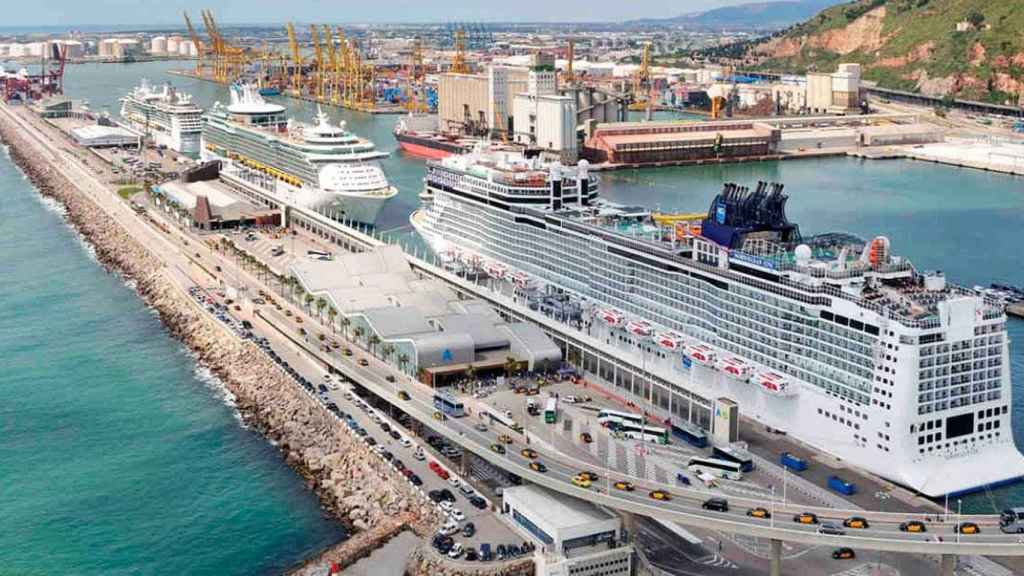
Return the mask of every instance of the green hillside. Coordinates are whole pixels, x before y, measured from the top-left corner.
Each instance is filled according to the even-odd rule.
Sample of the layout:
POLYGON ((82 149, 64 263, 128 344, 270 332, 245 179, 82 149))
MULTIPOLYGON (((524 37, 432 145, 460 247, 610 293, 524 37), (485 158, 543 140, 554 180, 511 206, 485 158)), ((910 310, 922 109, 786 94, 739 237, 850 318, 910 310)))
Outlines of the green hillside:
POLYGON ((792 72, 812 70, 832 71, 839 62, 860 62, 866 78, 886 87, 996 102, 1022 103, 1024 92, 1024 4, 1019 0, 860 0, 826 9, 806 22, 794 26, 785 33, 753 48, 752 55, 759 58, 759 68, 792 72), (968 30, 956 31, 959 22, 969 22, 968 30))

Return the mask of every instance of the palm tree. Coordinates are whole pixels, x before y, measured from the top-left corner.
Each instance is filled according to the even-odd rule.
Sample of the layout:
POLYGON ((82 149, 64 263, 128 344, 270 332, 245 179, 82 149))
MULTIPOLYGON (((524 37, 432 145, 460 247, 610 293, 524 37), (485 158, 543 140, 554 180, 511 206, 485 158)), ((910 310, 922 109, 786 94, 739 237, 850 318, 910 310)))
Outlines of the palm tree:
POLYGON ((375 353, 375 348, 380 342, 380 338, 375 334, 371 334, 368 338, 368 344, 372 355, 375 353))
POLYGON ((353 330, 353 334, 356 342, 358 343, 361 338, 365 332, 365 329, 361 326, 356 326, 353 330))
POLYGON ((398 364, 401 370, 404 372, 410 360, 407 354, 401 353, 398 358, 398 364))
POLYGON ((304 302, 306 307, 307 313, 311 313, 311 304, 317 299, 311 294, 307 293, 304 298, 304 302))
POLYGON ((475 381, 476 370, 474 366, 470 364, 465 371, 466 378, 471 382, 475 381))
POLYGON ((383 357, 385 361, 390 362, 390 359, 395 350, 395 346, 389 343, 383 346, 381 352, 383 357))
POLYGON ((505 361, 504 368, 507 378, 511 378, 512 374, 514 373, 517 366, 517 362, 514 357, 508 356, 505 361))
POLYGON ((322 324, 323 320, 323 310, 327 305, 327 301, 322 297, 317 297, 315 305, 317 309, 319 318, 322 324))
POLYGON ((343 334, 346 339, 349 339, 348 332, 348 328, 351 324, 351 319, 344 315, 340 321, 343 330, 343 334))
POLYGON ((329 306, 327 313, 330 325, 331 325, 332 333, 336 332, 335 327, 336 329, 335 319, 337 315, 337 310, 333 306, 329 306))

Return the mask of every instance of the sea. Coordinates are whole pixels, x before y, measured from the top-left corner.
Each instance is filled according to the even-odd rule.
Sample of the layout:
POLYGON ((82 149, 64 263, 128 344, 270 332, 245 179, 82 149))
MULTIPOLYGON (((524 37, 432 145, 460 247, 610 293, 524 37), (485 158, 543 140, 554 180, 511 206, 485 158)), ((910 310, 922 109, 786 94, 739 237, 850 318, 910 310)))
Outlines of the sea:
MULTIPOLYGON (((315 498, 267 442, 242 424, 228 394, 161 325, 158 319, 117 276, 104 272, 52 202, 41 199, 4 154, 0 156, 0 328, 0 574, 275 574, 315 551, 345 537, 342 528, 322 515, 315 498)), ((1019 247, 1024 239, 1024 180, 1017 177, 910 161, 831 158, 710 166, 630 170, 601 174, 603 194, 612 200, 670 211, 705 211, 724 181, 753 186, 758 181, 782 182, 790 196, 788 214, 806 236, 836 230, 868 238, 885 234, 896 252, 910 257, 920 269, 943 271, 951 281, 966 285, 1000 283, 1024 285, 1019 247)), ((170 81, 205 106, 228 99, 225 87, 167 73, 185 62, 70 65, 65 81, 67 95, 117 116, 118 98, 145 77, 154 82, 170 81)), ((392 154, 382 165, 400 193, 382 212, 377 229, 415 243, 407 217, 417 206, 425 168, 422 161, 402 154, 391 135, 397 117, 324 109, 335 119, 392 154)), ((1024 447, 1024 321, 1010 320, 1015 439, 1024 447)), ((965 496, 964 511, 988 512, 1024 503, 1024 483, 965 496)), ((297 117, 311 118, 316 104, 281 98, 297 117)))

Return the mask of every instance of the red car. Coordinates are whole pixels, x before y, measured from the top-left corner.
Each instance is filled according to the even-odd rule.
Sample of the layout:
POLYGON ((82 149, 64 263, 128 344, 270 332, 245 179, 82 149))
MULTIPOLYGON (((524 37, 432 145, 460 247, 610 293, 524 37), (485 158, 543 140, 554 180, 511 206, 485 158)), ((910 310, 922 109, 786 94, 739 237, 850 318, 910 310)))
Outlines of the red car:
POLYGON ((450 474, 435 461, 432 461, 429 466, 431 470, 433 470, 437 476, 444 480, 448 480, 450 474))

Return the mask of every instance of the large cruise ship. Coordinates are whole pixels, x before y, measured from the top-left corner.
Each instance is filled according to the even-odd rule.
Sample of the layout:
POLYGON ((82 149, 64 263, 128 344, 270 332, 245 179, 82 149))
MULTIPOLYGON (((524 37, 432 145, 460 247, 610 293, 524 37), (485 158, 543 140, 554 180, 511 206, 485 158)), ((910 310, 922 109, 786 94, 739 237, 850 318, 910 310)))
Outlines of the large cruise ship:
POLYGON ((664 223, 644 208, 618 205, 599 198, 597 177, 590 174, 585 160, 573 168, 478 148, 470 154, 428 162, 423 207, 411 216, 412 225, 444 260, 468 262, 492 277, 510 280, 516 297, 564 292, 574 295, 585 310, 580 328, 599 344, 628 352, 633 371, 572 346, 571 338, 561 339, 567 357, 592 378, 599 378, 652 413, 664 416, 676 427, 709 424, 710 417, 695 418, 688 398, 699 398, 704 407, 723 397, 736 401, 744 415, 858 467, 929 496, 966 492, 1024 477, 1024 460, 1012 439, 1009 346, 1004 309, 974 292, 948 284, 941 273, 921 273, 906 259, 893 255, 884 236, 865 243, 849 235, 831 234, 805 238, 785 214, 787 196, 779 184, 758 183, 754 191, 728 183, 713 201, 706 216, 690 223, 664 223))
POLYGON ((190 95, 178 92, 170 83, 157 87, 151 86, 147 80, 143 79, 139 86, 121 100, 121 118, 129 126, 139 132, 145 134, 157 144, 181 153, 194 156, 199 155, 202 127, 201 118, 204 111, 193 102, 190 95))
POLYGON ((332 125, 326 114, 320 109, 313 124, 295 122, 286 118, 286 107, 263 100, 256 86, 236 85, 231 87, 231 102, 227 106, 218 102, 203 118, 203 158, 227 161, 233 169, 244 173, 245 180, 272 194, 278 201, 330 213, 340 219, 372 225, 386 202, 397 194, 397 190, 389 184, 378 160, 388 155, 376 149, 374 144, 347 131, 343 125, 332 125))

